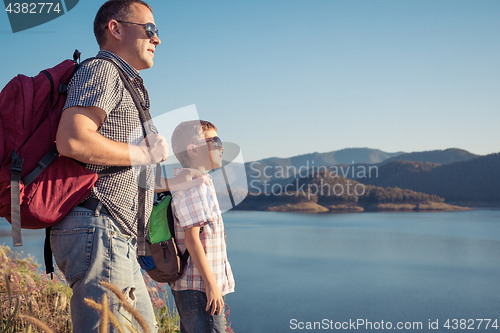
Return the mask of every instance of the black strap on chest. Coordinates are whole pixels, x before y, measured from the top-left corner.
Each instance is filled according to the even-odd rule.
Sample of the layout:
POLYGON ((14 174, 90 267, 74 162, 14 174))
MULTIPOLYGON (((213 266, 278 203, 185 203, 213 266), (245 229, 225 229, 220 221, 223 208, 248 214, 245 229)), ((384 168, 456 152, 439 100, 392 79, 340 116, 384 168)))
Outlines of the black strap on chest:
MULTIPOLYGON (((148 185, 147 184, 147 166, 141 166, 139 175, 138 198, 138 212, 137 235, 138 256, 144 256, 146 253, 145 231, 146 221, 146 194, 148 185)), ((153 130, 154 126, 152 122, 150 112, 144 101, 130 82, 129 77, 124 72, 122 68, 115 63, 111 61, 118 69, 119 74, 126 88, 129 92, 134 102, 139 113, 140 119, 146 135, 155 134, 153 130)), ((160 168, 159 163, 156 168, 160 168)))

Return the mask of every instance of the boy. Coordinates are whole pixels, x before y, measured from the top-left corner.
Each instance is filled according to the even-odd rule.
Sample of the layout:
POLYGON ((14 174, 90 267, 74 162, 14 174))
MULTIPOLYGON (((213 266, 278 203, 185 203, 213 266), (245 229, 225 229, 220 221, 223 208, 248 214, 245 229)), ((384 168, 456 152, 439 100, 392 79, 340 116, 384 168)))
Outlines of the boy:
MULTIPOLYGON (((222 157, 223 147, 215 126, 207 121, 192 120, 184 122, 178 125, 172 135, 172 148, 183 168, 197 169, 205 174, 203 184, 192 188, 186 191, 178 191, 173 194, 172 203, 175 222, 175 233, 178 246, 182 253, 188 248, 190 255, 184 274, 181 278, 170 285, 180 317, 180 333, 225 332, 224 317, 224 298, 227 293, 234 292, 234 281, 231 269, 227 258, 224 226, 212 179, 208 171, 222 166, 222 157)), ((175 175, 184 169, 174 169, 175 175)))

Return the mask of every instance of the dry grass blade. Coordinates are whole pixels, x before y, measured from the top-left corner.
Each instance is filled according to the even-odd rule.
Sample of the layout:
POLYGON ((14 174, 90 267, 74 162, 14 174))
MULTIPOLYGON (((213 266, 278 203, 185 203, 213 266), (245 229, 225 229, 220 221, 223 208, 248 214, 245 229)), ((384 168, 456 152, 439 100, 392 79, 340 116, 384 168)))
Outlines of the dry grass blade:
POLYGON ((97 303, 93 300, 88 298, 85 298, 84 301, 88 306, 96 310, 101 311, 102 311, 102 305, 97 303))
POLYGON ((121 333, 121 332, 125 333, 124 329, 121 327, 119 322, 117 318, 113 313, 109 312, 109 318, 112 325, 113 326, 121 333))
MULTIPOLYGON (((15 304, 14 309, 15 310, 11 311, 13 302, 13 300, 10 283, 10 279, 8 275, 4 273, 6 284, 6 288, 8 296, 9 305, 8 310, 9 308, 9 314, 7 320, 3 319, 2 322, 2 327, 6 327, 6 329, 1 331, 3 332, 7 331, 7 328, 11 325, 16 314, 19 308, 19 298, 15 297, 15 304)), ((4 300, 2 303, 7 301, 8 300, 4 300)))
MULTIPOLYGON (((110 323, 121 333, 125 333, 124 329, 121 327, 119 322, 117 318, 112 312, 108 312, 110 323)), ((97 303, 91 299, 85 298, 84 301, 89 307, 93 308, 98 311, 102 312, 103 307, 102 305, 97 303)))
POLYGON ((120 301, 127 302, 127 301, 124 295, 117 287, 110 283, 105 281, 102 281, 99 283, 111 291, 117 296, 120 301))
POLYGON ((101 281, 100 283, 111 291, 116 295, 124 309, 132 315, 133 317, 139 324, 145 333, 150 333, 149 327, 144 319, 139 313, 137 310, 132 307, 126 299, 122 292, 115 286, 110 283, 105 281, 101 281))
POLYGON ((53 331, 45 324, 39 320, 30 316, 24 315, 19 315, 20 317, 26 321, 42 330, 43 332, 48 333, 53 333, 53 331))
POLYGON ((109 312, 108 303, 108 299, 106 294, 104 294, 102 303, 101 322, 100 329, 99 333, 108 333, 109 312))
POLYGON ((125 325, 128 330, 132 333, 137 333, 137 332, 130 324, 126 323, 125 325))

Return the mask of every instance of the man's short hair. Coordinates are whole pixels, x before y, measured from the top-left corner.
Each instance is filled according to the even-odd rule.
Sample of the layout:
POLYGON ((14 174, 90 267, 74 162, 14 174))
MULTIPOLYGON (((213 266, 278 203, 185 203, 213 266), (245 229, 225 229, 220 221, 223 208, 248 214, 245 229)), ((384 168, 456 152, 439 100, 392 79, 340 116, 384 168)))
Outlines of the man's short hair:
MULTIPOLYGON (((101 48, 106 44, 106 37, 105 32, 108 22, 113 19, 118 20, 127 21, 131 13, 131 6, 136 3, 146 6, 152 13, 151 7, 145 2, 141 0, 109 0, 101 6, 96 15, 94 22, 94 32, 97 42, 101 48)), ((136 22, 139 23, 148 23, 146 22, 136 22)))
POLYGON ((198 143, 201 136, 207 131, 211 129, 217 131, 217 128, 211 123, 207 121, 201 120, 192 120, 183 122, 178 125, 173 132, 171 139, 172 148, 175 155, 182 167, 189 167, 189 160, 186 153, 188 145, 198 143))

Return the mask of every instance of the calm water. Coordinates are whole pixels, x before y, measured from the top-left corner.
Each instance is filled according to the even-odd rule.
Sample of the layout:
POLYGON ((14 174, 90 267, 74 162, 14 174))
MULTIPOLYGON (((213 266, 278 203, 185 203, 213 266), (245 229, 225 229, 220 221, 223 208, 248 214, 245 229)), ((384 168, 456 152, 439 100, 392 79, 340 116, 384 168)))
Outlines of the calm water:
MULTIPOLYGON (((436 332, 462 331, 458 320, 454 331, 452 319, 470 320, 462 325, 480 332, 498 332, 500 328, 485 328, 486 320, 481 323, 477 319, 500 319, 500 210, 477 210, 468 212, 426 213, 376 213, 308 215, 304 214, 261 212, 230 212, 223 214, 227 232, 228 253, 236 281, 236 292, 225 299, 231 308, 230 320, 235 333, 290 332, 302 331, 298 323, 320 322, 331 331, 348 331, 343 329, 335 330, 335 326, 363 320, 371 322, 372 329, 364 323, 356 328, 363 331, 391 331, 387 328, 389 321, 394 331, 399 321, 408 327, 414 323, 422 323, 422 328, 409 331, 436 332), (428 330, 429 321, 438 323, 439 330, 428 330), (449 318, 450 330, 442 327, 449 318)), ((32 253, 42 263, 43 233, 23 230, 23 241, 34 245, 24 248, 25 253, 32 253)), ((0 242, 12 246, 12 240, 7 237, 9 224, 4 221, 0 223, 0 242)), ((317 323, 316 330, 321 331, 317 323)))

